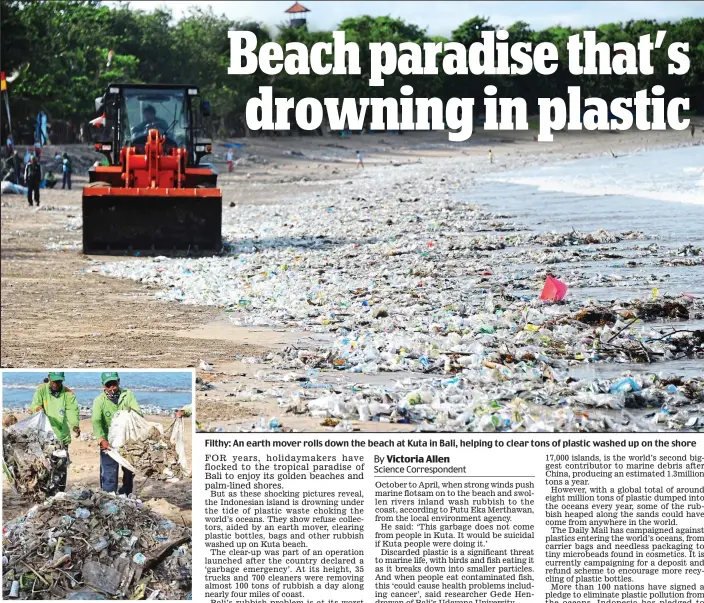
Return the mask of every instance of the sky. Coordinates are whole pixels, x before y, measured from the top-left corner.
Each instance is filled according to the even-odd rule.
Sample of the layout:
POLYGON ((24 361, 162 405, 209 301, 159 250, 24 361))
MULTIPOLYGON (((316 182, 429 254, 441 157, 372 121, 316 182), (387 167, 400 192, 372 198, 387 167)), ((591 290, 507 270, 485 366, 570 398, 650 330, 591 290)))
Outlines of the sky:
MULTIPOLYGON (((507 26, 518 20, 527 21, 535 30, 558 24, 577 27, 634 19, 677 20, 684 17, 704 17, 704 1, 674 1, 661 2, 649 1, 554 1, 548 2, 512 1, 338 1, 305 0, 301 3, 312 11, 307 14, 310 30, 330 30, 344 18, 364 15, 400 17, 409 22, 428 29, 430 35, 449 35, 460 23, 474 16, 488 16, 492 23, 507 26)), ((168 7, 177 18, 193 5, 211 6, 216 14, 224 14, 234 20, 255 20, 274 27, 288 19, 284 12, 295 1, 214 1, 141 0, 132 3, 132 7, 150 11, 159 7, 168 7)), ((106 2, 113 5, 119 2, 106 2)))

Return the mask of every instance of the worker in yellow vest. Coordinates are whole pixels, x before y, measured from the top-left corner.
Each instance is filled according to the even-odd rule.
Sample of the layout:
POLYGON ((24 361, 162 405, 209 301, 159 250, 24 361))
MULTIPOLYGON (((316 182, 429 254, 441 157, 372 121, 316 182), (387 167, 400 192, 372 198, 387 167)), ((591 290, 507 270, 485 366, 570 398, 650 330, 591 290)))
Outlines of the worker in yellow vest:
POLYGON ((183 407, 177 411, 176 412, 175 414, 176 418, 187 417, 191 417, 192 413, 192 404, 188 404, 183 407))
MULTIPOLYGON (((43 384, 36 389, 30 408, 30 414, 43 410, 57 438, 67 447, 71 442, 72 431, 76 437, 80 436, 80 420, 79 409, 75 394, 64 385, 65 377, 65 372, 51 372, 48 376, 48 382, 43 384)), ((65 491, 67 474, 64 474, 59 485, 59 491, 65 491)))
POLYGON ((116 492, 127 496, 132 493, 133 488, 134 474, 123 467, 122 472, 123 477, 122 486, 118 488, 118 482, 119 464, 108 453, 110 446, 108 438, 111 423, 115 414, 119 411, 131 411, 140 412, 139 405, 132 391, 120 386, 120 380, 118 372, 104 372, 100 374, 104 390, 94 401, 92 411, 93 432, 100 445, 100 482, 102 490, 108 492, 116 492))

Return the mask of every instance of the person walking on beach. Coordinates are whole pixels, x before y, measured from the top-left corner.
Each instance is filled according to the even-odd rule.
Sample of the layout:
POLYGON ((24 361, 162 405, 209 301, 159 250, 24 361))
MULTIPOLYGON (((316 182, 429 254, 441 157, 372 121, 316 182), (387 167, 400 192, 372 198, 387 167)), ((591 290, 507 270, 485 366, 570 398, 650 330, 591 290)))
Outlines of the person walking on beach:
POLYGON ((17 150, 15 150, 11 156, 8 160, 8 167, 12 169, 12 174, 14 178, 14 184, 21 184, 22 168, 22 160, 17 150))
POLYGON ((357 162, 356 167, 364 169, 363 157, 361 151, 356 151, 357 157, 357 162))
POLYGON ((494 157, 493 153, 491 149, 489 149, 489 158, 490 164, 493 164, 494 162, 494 157))
POLYGON ((228 149, 228 150, 226 154, 226 158, 228 166, 228 172, 232 172, 233 170, 233 153, 232 149, 228 149))
POLYGON ((25 167, 25 172, 24 176, 27 189, 27 197, 29 206, 33 206, 33 197, 35 198, 37 207, 40 205, 40 186, 42 179, 42 169, 36 156, 32 156, 30 162, 25 167))
MULTIPOLYGON (((80 419, 79 410, 75 394, 64 385, 65 377, 65 372, 51 372, 48 376, 48 382, 41 385, 36 389, 29 409, 30 415, 43 410, 57 438, 67 448, 72 441, 71 432, 77 437, 80 436, 80 419)), ((67 471, 60 476, 59 491, 65 491, 67 479, 67 471)))
POLYGON ((93 430, 100 447, 100 485, 102 490, 106 492, 116 492, 127 496, 132 493, 133 487, 134 474, 123 467, 123 474, 122 485, 118 490, 118 474, 120 465, 106 452, 111 449, 108 437, 110 426, 116 411, 131 411, 140 412, 139 405, 134 395, 130 390, 121 388, 118 372, 105 372, 100 375, 104 390, 93 402, 92 415, 93 430))
POLYGON ((65 151, 62 158, 62 190, 66 188, 66 184, 68 186, 68 190, 71 190, 72 160, 65 151))

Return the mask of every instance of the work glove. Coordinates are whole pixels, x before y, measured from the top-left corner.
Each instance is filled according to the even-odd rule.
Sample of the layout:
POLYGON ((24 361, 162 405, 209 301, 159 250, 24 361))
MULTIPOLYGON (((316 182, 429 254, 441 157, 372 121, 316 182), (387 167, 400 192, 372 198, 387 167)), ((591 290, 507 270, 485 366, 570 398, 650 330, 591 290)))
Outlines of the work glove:
POLYGON ((80 437, 81 432, 79 426, 77 426, 73 428, 73 431, 76 436, 76 437, 80 437))
POLYGON ((100 445, 101 450, 108 450, 110 449, 110 445, 108 441, 104 439, 101 439, 99 443, 100 445))

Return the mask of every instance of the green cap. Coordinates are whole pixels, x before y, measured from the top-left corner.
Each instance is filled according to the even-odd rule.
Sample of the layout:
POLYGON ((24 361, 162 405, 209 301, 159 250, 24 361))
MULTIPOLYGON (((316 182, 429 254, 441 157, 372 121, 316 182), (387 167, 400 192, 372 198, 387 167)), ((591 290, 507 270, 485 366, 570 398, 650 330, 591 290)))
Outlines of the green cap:
POLYGON ((111 381, 117 381, 119 380, 119 376, 117 372, 105 372, 101 374, 101 380, 103 384, 105 384, 111 381))
POLYGON ((62 381, 62 383, 65 379, 65 375, 64 372, 50 372, 48 376, 50 381, 62 381))

